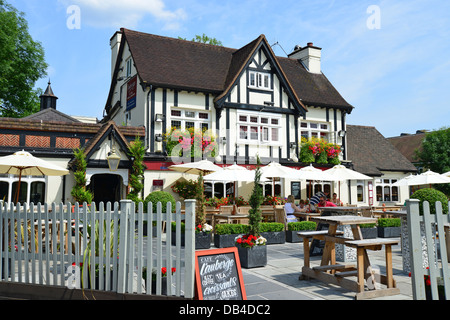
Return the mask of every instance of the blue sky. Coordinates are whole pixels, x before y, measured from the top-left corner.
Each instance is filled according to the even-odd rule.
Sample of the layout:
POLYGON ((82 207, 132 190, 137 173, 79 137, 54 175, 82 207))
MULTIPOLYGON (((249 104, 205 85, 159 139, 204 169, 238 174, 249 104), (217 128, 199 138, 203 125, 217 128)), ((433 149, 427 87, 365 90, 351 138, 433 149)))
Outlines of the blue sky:
POLYGON ((420 129, 434 130, 450 126, 450 18, 450 1, 425 0, 419 1, 350 1, 326 0, 302 1, 243 0, 239 1, 168 0, 6 0, 25 14, 31 35, 44 46, 48 65, 48 77, 37 81, 36 86, 45 89, 48 79, 51 79, 53 89, 58 98, 58 110, 67 114, 93 116, 101 120, 109 88, 111 71, 109 39, 121 27, 164 36, 190 38, 204 33, 221 41, 226 47, 240 48, 263 33, 271 44, 280 43, 272 48, 280 56, 290 53, 297 44, 304 46, 309 41, 322 48, 322 71, 347 101, 356 108, 347 118, 348 124, 374 126, 386 137, 397 136, 403 132, 413 133, 420 129), (67 9, 79 8, 79 16, 76 11, 67 9))

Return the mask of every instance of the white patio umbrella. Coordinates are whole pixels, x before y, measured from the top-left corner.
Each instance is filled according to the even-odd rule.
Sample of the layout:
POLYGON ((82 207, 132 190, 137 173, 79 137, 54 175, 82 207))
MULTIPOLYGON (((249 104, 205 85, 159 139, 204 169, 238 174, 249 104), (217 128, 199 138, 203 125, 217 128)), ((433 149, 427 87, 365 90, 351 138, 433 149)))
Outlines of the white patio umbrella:
POLYGON ((289 167, 284 166, 276 162, 272 162, 265 166, 261 167, 261 179, 271 179, 272 181, 272 189, 274 195, 275 193, 275 178, 291 178, 295 174, 297 170, 289 167))
POLYGON ((204 175, 213 172, 222 170, 223 169, 219 166, 215 165, 215 164, 208 160, 200 160, 200 161, 181 164, 177 165, 173 165, 169 166, 169 169, 175 171, 185 173, 196 174, 200 174, 200 173, 204 175))
POLYGON ((442 174, 444 177, 449 177, 450 179, 450 171, 447 172, 442 174))
POLYGON ((67 169, 60 167, 49 162, 33 156, 28 152, 22 150, 14 153, 14 154, 2 157, 0 157, 0 173, 19 175, 19 179, 17 192, 16 199, 16 203, 18 202, 21 180, 22 175, 47 176, 59 176, 66 175, 70 172, 67 169))
POLYGON ((335 165, 335 166, 325 171, 332 179, 333 177, 333 181, 338 181, 339 185, 339 200, 340 198, 340 183, 341 181, 352 180, 372 180, 372 177, 365 175, 353 170, 349 169, 342 165, 335 165))
POLYGON ((439 184, 443 184, 450 183, 450 178, 447 177, 437 173, 430 170, 419 175, 412 176, 400 180, 393 184, 396 185, 397 183, 402 183, 406 182, 408 186, 415 185, 424 185, 439 184), (401 180, 406 180, 401 182, 400 182, 401 180))
POLYGON ((312 189, 312 182, 313 180, 326 181, 333 181, 333 178, 326 173, 327 172, 313 167, 311 163, 310 165, 297 170, 292 177, 301 180, 309 180, 310 182, 310 193, 309 198, 311 198, 312 194, 311 195, 312 189))
POLYGON ((409 180, 415 177, 415 175, 410 175, 406 177, 396 181, 396 182, 391 185, 395 186, 409 186, 410 184, 409 185, 409 180))

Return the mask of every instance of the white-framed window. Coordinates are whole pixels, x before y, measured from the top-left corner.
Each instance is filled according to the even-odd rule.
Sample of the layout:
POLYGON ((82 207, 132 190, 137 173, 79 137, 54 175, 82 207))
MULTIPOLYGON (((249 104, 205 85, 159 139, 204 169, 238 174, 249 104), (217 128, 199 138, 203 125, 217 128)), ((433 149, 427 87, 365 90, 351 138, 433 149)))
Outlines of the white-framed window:
POLYGON ((266 90, 271 90, 271 74, 269 73, 262 72, 250 71, 249 74, 249 87, 261 89, 266 90))
POLYGON ((180 109, 175 107, 171 109, 171 127, 179 129, 184 130, 191 128, 206 130, 209 130, 211 127, 211 114, 207 111, 200 111, 196 110, 180 109))
POLYGON ((307 139, 314 138, 322 138, 328 141, 329 141, 330 135, 329 137, 330 131, 330 126, 328 123, 318 122, 301 121, 300 125, 301 135, 303 137, 307 139))
MULTIPOLYGON (((38 176, 23 176, 20 184, 20 188, 18 200, 21 203, 27 202, 28 203, 39 203, 43 204, 46 199, 45 191, 46 193, 46 179, 42 177, 38 176)), ((0 200, 3 200, 5 202, 16 202, 17 191, 19 184, 19 178, 16 176, 6 174, 2 174, 0 177, 0 200)))
POLYGON ((363 180, 357 180, 356 187, 357 185, 357 202, 364 202, 365 200, 364 192, 365 186, 365 181, 363 180))
POLYGON ((130 58, 126 60, 126 78, 131 77, 132 71, 132 59, 130 58))
POLYGON ((280 137, 281 121, 281 116, 270 115, 255 113, 238 113, 237 118, 237 123, 238 141, 244 143, 265 143, 273 145, 281 145, 280 137))
POLYGON ((396 186, 392 186, 396 181, 397 183, 397 179, 378 179, 375 181, 376 185, 376 200, 379 201, 398 202, 399 200, 399 188, 396 186))

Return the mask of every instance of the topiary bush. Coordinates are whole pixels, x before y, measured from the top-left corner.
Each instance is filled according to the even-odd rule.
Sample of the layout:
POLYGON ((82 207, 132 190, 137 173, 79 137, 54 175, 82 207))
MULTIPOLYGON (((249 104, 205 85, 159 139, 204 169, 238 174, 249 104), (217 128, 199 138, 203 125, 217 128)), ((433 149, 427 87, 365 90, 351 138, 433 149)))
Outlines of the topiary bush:
POLYGON ((378 226, 381 227, 400 227, 401 225, 401 219, 399 218, 379 218, 378 221, 378 226))
POLYGON ((428 200, 430 207, 430 214, 436 214, 435 203, 438 201, 442 203, 443 214, 448 214, 448 200, 445 194, 438 190, 429 188, 424 189, 420 189, 413 193, 413 195, 409 198, 419 200, 419 211, 420 215, 423 215, 423 202, 428 200))
POLYGON ((219 235, 232 234, 245 234, 249 232, 249 227, 248 225, 238 224, 219 224, 215 225, 215 233, 219 235))
POLYGON ((267 222, 265 223, 261 223, 260 227, 260 231, 263 232, 279 232, 284 231, 284 225, 283 223, 271 222, 267 222))
POLYGON ((144 212, 148 212, 148 203, 152 203, 153 212, 156 213, 157 207, 157 203, 161 201, 162 208, 162 212, 166 214, 166 209, 168 201, 169 202, 171 202, 172 210, 173 211, 175 211, 176 206, 174 197, 170 193, 163 191, 155 191, 151 193, 150 193, 145 199, 143 203, 144 207, 144 212))

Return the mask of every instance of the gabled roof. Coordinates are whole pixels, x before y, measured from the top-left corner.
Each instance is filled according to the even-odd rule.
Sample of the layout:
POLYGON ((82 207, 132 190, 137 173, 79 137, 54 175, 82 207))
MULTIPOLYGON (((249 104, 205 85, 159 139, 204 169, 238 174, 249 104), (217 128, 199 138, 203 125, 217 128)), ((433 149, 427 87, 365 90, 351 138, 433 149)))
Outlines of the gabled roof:
POLYGON ((372 176, 381 176, 383 171, 417 172, 417 168, 397 150, 375 127, 363 126, 347 125, 347 157, 353 164, 355 170, 361 173, 372 176))
POLYGON ((58 111, 52 108, 48 108, 38 112, 23 118, 23 119, 32 120, 52 121, 65 122, 75 122, 80 123, 80 121, 68 115, 58 111))
POLYGON ((244 68, 257 48, 264 43, 273 57, 275 66, 286 82, 288 90, 292 90, 292 98, 305 108, 306 104, 314 106, 343 108, 349 112, 353 109, 342 97, 323 74, 310 74, 297 59, 275 57, 263 34, 240 49, 235 49, 154 35, 121 28, 122 38, 108 99, 105 109, 109 112, 112 95, 116 81, 118 70, 125 44, 127 42, 138 73, 140 82, 155 86, 181 90, 205 92, 217 95, 219 99, 228 91, 244 68))

